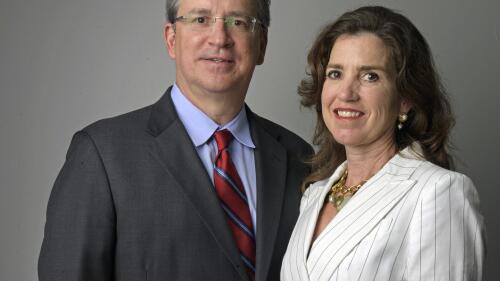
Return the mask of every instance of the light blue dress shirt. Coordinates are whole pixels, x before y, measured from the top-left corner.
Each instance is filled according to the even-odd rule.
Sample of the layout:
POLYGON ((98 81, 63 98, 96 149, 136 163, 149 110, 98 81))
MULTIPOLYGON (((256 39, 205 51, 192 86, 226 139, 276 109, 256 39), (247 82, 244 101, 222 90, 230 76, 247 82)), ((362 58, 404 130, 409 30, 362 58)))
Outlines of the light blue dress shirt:
POLYGON ((255 232, 256 230, 256 177, 254 153, 255 146, 252 140, 245 108, 244 105, 238 115, 225 125, 220 126, 202 111, 190 102, 182 93, 175 83, 170 93, 173 103, 178 115, 194 145, 201 160, 213 184, 213 167, 217 151, 217 146, 214 138, 212 137, 215 131, 220 130, 227 129, 233 134, 234 138, 228 149, 232 160, 242 181, 248 200, 249 207, 255 232))

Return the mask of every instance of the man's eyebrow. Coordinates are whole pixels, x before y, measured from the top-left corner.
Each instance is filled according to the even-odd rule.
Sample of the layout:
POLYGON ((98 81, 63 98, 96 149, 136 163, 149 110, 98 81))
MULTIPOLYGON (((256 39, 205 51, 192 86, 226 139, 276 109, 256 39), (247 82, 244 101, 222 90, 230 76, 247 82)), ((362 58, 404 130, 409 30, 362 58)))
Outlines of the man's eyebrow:
POLYGON ((252 16, 247 13, 243 11, 232 11, 226 14, 229 16, 252 16))
MULTIPOLYGON (((193 8, 186 13, 189 14, 207 15, 211 15, 211 11, 209 9, 201 8, 193 8)), ((249 14, 243 11, 231 11, 224 15, 226 16, 249 16, 249 14)))
POLYGON ((191 14, 206 15, 210 15, 211 11, 207 9, 203 8, 194 8, 192 9, 187 12, 187 14, 191 14))

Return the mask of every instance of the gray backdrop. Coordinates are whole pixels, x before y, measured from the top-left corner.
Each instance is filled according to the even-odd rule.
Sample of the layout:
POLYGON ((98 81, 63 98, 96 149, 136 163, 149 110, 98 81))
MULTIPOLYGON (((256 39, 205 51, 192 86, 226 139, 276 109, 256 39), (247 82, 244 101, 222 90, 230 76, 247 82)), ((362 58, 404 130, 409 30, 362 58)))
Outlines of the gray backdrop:
MULTIPOLYGON (((0 164, 0 281, 36 280, 36 264, 43 233, 46 205, 51 187, 62 164, 72 135, 75 131, 98 119, 111 116, 153 103, 174 80, 174 66, 167 55, 163 42, 164 0, 137 1, 133 0, 0 0, 0 164)), ((401 0, 371 1, 351 0, 273 0, 271 7, 272 22, 265 65, 256 68, 247 101, 254 111, 288 127, 310 141, 315 120, 309 111, 300 109, 295 88, 304 74, 306 52, 319 28, 345 11, 366 4, 381 4, 400 10, 413 21, 429 41, 439 70, 451 94, 458 122, 452 134, 459 160, 458 169, 471 177, 479 190, 489 238, 488 255, 484 280, 498 280, 498 271, 500 226, 497 214, 500 183, 497 165, 499 156, 500 128, 496 110, 500 102, 500 15, 500 2, 492 0, 461 1, 401 0)))

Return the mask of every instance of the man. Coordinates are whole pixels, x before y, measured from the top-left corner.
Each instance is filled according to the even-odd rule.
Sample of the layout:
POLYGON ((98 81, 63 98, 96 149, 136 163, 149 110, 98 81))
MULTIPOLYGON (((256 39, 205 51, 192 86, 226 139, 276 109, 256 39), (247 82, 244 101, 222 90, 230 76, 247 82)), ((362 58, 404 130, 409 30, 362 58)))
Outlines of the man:
POLYGON ((66 162, 55 183, 48 205, 45 235, 39 261, 39 276, 41 281, 70 280, 279 280, 281 260, 298 213, 300 196, 299 185, 308 168, 302 161, 313 150, 302 139, 281 127, 254 114, 243 102, 255 67, 263 63, 269 22, 269 2, 265 0, 167 0, 168 22, 165 27, 167 51, 176 64, 176 82, 156 104, 127 114, 95 123, 75 134, 68 152, 66 162))

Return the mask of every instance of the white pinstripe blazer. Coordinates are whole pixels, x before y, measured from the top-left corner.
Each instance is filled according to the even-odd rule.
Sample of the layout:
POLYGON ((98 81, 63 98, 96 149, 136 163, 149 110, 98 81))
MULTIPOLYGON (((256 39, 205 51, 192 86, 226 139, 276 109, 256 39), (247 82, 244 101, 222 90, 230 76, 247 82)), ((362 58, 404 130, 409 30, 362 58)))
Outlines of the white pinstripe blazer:
POLYGON ((323 205, 324 199, 332 184, 338 179, 345 167, 346 163, 342 164, 329 179, 312 184, 303 195, 300 208, 300 215, 294 229, 282 264, 281 281, 371 280, 426 280, 481 280, 484 255, 485 251, 483 218, 478 211, 479 200, 474 185, 468 177, 462 174, 444 169, 420 158, 411 149, 407 148, 394 157, 356 193, 353 197, 325 228, 311 246, 311 240, 319 213, 323 205))

